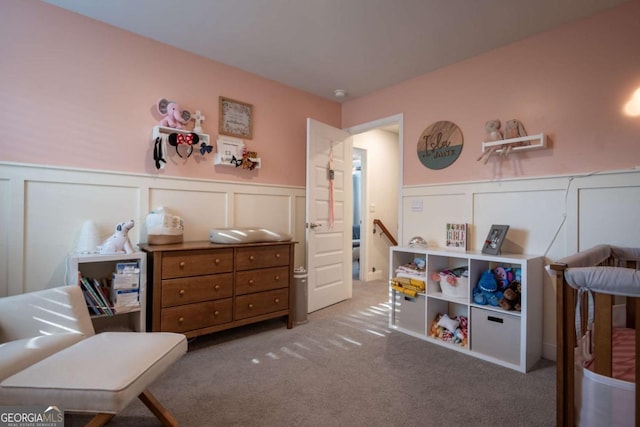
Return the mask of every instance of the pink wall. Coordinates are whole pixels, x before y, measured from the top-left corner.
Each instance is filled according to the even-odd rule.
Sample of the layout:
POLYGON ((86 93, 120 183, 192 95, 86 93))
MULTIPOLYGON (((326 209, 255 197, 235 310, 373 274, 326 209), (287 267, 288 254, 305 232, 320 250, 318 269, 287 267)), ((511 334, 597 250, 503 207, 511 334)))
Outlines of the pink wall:
POLYGON ((3 1, 0 17, 0 94, 2 110, 0 161, 20 162, 185 177, 301 186, 305 184, 306 117, 310 117, 340 127, 340 105, 257 76, 150 40, 37 1, 3 1), (192 156, 187 162, 170 163, 160 172, 155 168, 152 157, 151 131, 161 117, 155 115, 155 103, 161 97, 175 99, 190 111, 201 110, 206 117, 203 127, 214 143, 217 137, 219 95, 254 104, 254 138, 246 143, 249 149, 257 151, 263 162, 262 169, 250 172, 223 166, 213 166, 213 157, 192 156))
POLYGON ((410 185, 538 176, 631 168, 640 165, 640 117, 631 118, 622 114, 623 105, 640 85, 640 1, 632 1, 597 16, 513 44, 345 103, 342 108, 342 124, 344 128, 400 113, 404 113, 404 185, 410 185), (515 154, 505 160, 494 158, 486 165, 478 161, 484 136, 484 122, 495 118, 505 121, 512 118, 521 120, 529 134, 546 133, 549 138, 549 149, 515 154), (462 129, 465 144, 461 156, 450 167, 440 170, 431 170, 421 164, 417 156, 417 144, 422 131, 432 123, 441 120, 453 121, 462 129))

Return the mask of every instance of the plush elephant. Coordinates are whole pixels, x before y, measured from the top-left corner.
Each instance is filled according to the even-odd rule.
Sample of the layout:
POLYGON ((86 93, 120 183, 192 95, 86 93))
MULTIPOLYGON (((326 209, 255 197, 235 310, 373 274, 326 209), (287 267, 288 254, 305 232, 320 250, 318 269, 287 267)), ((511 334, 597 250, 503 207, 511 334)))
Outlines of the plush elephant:
POLYGON ((160 126, 165 126, 177 129, 183 129, 182 125, 187 123, 191 118, 191 113, 186 110, 181 110, 180 106, 177 102, 168 100, 162 97, 157 104, 157 109, 160 114, 165 117, 160 122, 160 126))

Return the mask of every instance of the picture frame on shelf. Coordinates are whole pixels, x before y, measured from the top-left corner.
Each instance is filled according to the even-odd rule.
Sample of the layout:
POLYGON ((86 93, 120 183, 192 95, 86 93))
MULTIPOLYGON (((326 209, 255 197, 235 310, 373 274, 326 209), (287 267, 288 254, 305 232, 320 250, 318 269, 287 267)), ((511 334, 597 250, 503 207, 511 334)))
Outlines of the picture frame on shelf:
POLYGON ((483 245, 482 252, 483 253, 496 255, 500 254, 501 248, 503 244, 507 234, 510 225, 492 225, 485 241, 483 245))
POLYGON ((219 98, 219 134, 245 139, 252 139, 253 125, 253 105, 221 96, 219 98))

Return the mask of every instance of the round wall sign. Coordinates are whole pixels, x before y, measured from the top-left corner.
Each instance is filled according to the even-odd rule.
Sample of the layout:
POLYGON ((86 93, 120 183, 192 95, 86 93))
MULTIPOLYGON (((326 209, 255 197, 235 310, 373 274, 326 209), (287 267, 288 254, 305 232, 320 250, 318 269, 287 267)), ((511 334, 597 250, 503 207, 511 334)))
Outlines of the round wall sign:
POLYGON ((463 148, 463 136, 459 127, 454 123, 447 121, 438 121, 426 128, 421 135, 417 145, 417 154, 419 159, 423 165, 431 169, 442 169, 447 167, 457 160, 463 148))

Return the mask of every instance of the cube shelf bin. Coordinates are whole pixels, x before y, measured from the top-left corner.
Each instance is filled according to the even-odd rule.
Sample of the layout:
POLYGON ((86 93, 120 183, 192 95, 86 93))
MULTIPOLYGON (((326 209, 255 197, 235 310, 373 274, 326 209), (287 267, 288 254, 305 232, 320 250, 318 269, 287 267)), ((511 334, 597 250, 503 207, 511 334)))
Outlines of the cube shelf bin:
POLYGON ((536 255, 509 254, 491 255, 473 251, 464 252, 394 246, 390 248, 390 284, 396 275, 398 267, 410 263, 416 259, 423 259, 426 266, 424 279, 425 290, 413 299, 394 289, 390 289, 392 307, 389 318, 390 328, 445 347, 522 372, 527 372, 540 359, 542 352, 542 314, 543 257, 536 255), (520 311, 504 309, 498 306, 478 304, 474 302, 473 291, 483 272, 499 266, 520 269, 521 280, 520 311), (445 314, 451 319, 462 316, 467 319, 466 342, 452 342, 432 336, 431 328, 437 316, 445 314), (459 269, 468 269, 468 279, 457 282, 455 292, 443 292, 440 277, 431 277, 443 270, 459 269))

